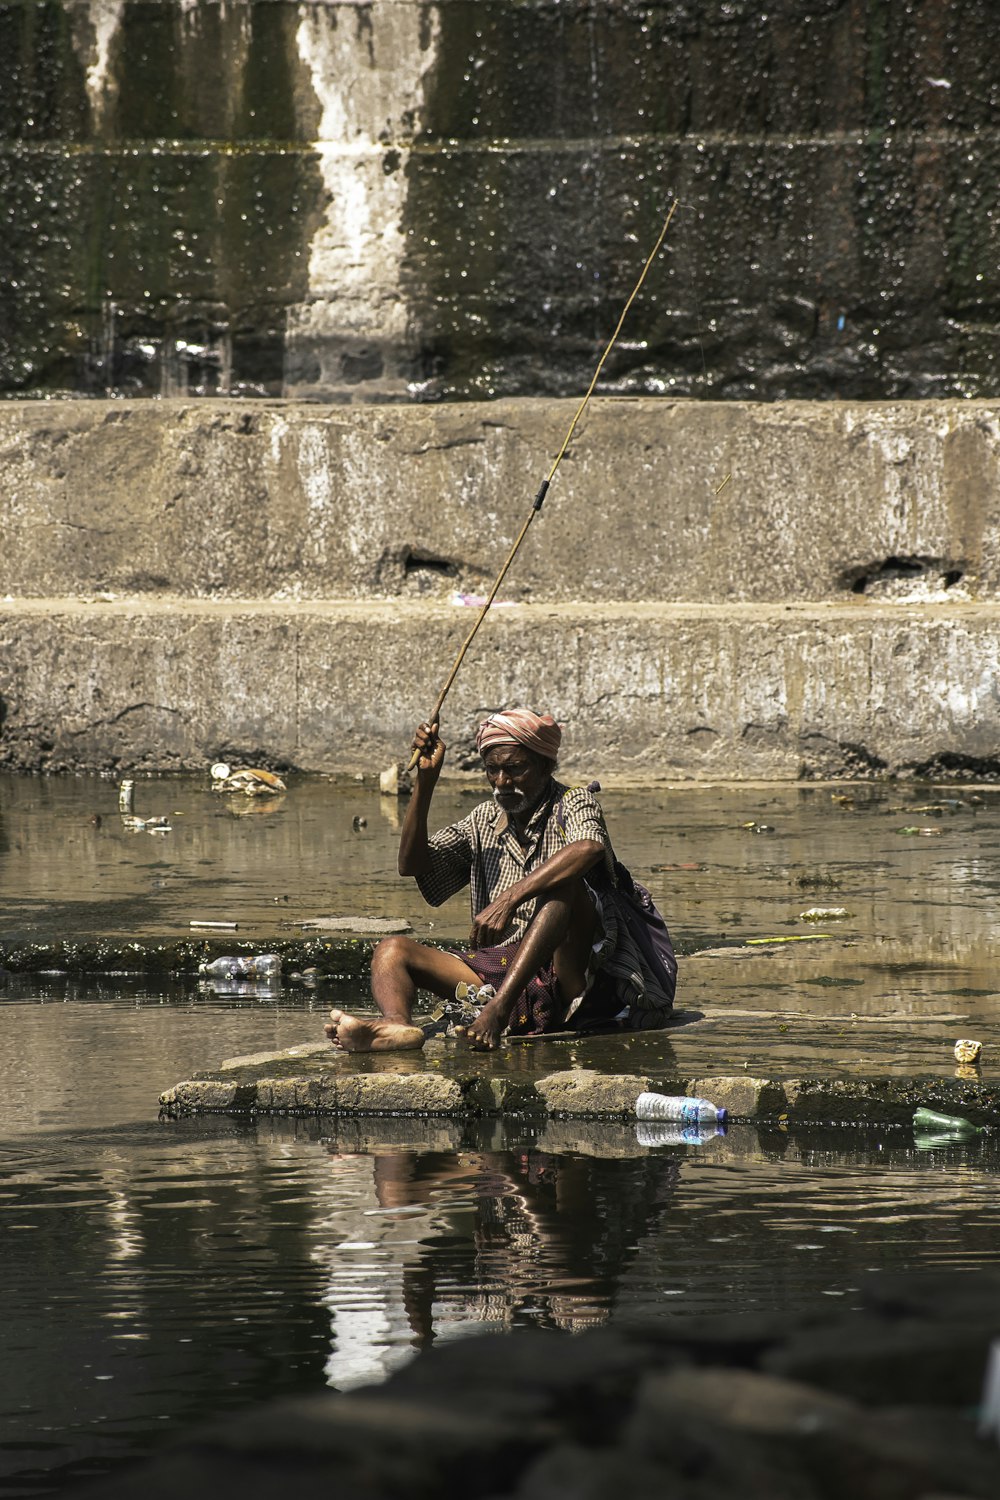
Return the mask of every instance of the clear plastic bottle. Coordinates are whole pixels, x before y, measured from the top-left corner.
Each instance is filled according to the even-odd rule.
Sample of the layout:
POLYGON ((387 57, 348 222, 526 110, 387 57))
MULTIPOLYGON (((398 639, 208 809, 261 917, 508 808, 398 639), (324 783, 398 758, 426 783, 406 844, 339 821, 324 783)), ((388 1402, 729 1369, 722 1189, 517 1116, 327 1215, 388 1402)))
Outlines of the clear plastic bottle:
POLYGON ((274 954, 226 956, 216 958, 210 962, 204 961, 199 965, 198 974, 222 979, 261 978, 277 977, 281 971, 281 958, 274 954))
POLYGON ((636 1124, 636 1138, 639 1145, 652 1148, 661 1146, 676 1145, 698 1146, 717 1137, 726 1137, 726 1126, 713 1123, 688 1125, 684 1126, 670 1122, 639 1120, 636 1124))
POLYGON ((637 1097, 635 1107, 636 1119, 650 1121, 655 1120, 675 1122, 681 1125, 716 1124, 724 1126, 728 1119, 728 1111, 703 1098, 684 1096, 668 1096, 652 1092, 644 1092, 637 1097))

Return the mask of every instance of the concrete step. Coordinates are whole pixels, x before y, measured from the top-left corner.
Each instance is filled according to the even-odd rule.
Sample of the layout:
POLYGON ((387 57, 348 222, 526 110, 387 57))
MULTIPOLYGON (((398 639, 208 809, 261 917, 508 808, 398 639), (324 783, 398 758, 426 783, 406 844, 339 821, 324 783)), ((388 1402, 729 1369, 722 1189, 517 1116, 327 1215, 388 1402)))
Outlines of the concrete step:
MULTIPOLYGON (((416 407, 334 407, 276 402, 167 402, 8 402, 0 406, 0 595, 45 597, 103 591, 192 597, 401 600, 488 591, 529 514, 579 404, 571 400, 515 400, 416 407)), ((502 588, 502 597, 528 603, 840 603, 855 599, 1000 600, 1000 405, 990 401, 750 404, 593 399, 502 588)))
MULTIPOLYGON (((520 701, 553 712, 565 728, 564 773, 586 774, 599 744, 603 775, 643 779, 797 778, 955 769, 988 776, 996 770, 1000 723, 1000 603, 879 604, 861 598, 842 605, 551 604, 494 608, 470 650, 446 705, 445 730, 456 766, 471 749, 471 731, 485 710, 520 701)), ((14 770, 199 768, 223 754, 313 771, 371 774, 399 758, 415 723, 430 712, 477 612, 432 601, 210 601, 187 598, 48 598, 0 602, 0 764, 14 770)))

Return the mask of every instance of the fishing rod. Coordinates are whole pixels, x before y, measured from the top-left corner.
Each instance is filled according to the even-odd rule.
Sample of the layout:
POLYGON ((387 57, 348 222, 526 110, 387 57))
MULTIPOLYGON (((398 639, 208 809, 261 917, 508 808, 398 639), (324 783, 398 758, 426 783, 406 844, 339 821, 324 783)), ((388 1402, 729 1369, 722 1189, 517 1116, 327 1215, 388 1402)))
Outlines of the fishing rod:
MULTIPOLYGON (((548 490, 568 447, 578 423, 589 402, 601 373, 622 328, 628 313, 665 238, 679 201, 674 199, 655 243, 623 308, 617 324, 598 362, 589 386, 572 419, 565 438, 547 475, 540 486, 530 511, 470 631, 460 649, 428 722, 431 726, 438 722, 441 710, 469 648, 492 605, 536 514, 540 511, 548 490)), ((406 769, 410 772, 416 764, 421 752, 415 748, 406 769)))

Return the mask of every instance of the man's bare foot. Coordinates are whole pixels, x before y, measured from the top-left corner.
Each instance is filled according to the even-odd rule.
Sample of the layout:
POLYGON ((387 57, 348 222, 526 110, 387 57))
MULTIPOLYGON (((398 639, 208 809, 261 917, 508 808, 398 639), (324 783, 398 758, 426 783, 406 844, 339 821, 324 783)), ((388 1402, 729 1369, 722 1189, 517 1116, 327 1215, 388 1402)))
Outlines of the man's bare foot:
POLYGON ((378 1018, 357 1018, 337 1009, 330 1011, 330 1020, 324 1027, 325 1033, 334 1046, 350 1052, 375 1052, 419 1049, 424 1043, 424 1033, 419 1027, 378 1018))
POLYGON ((476 1018, 464 1030, 464 1035, 469 1044, 477 1050, 494 1050, 499 1047, 509 1018, 506 1008, 499 1008, 494 1000, 485 1005, 476 1018))

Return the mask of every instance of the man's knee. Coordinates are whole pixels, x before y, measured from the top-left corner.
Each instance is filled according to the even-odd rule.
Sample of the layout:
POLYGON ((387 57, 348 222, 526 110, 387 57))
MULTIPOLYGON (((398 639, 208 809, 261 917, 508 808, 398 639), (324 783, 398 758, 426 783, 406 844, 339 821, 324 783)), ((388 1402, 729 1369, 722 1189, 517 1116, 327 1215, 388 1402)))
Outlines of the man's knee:
POLYGON ((568 928, 590 928, 596 920, 596 910, 593 898, 583 876, 562 883, 551 892, 539 912, 551 906, 553 910, 553 921, 558 916, 568 928))
POLYGON ((373 950, 372 967, 380 969, 387 968, 396 970, 409 968, 415 954, 422 946, 406 936, 395 935, 381 939, 373 950))

